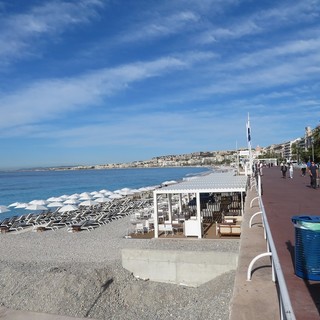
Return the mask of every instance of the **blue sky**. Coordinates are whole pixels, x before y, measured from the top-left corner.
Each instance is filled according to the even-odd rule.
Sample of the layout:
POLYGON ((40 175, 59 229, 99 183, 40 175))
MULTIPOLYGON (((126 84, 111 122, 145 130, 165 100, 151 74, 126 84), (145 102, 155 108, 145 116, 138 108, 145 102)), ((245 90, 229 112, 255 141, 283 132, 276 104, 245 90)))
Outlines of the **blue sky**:
POLYGON ((320 0, 290 1, 192 0, 79 0, 75 1, 59 0, 0 0, 0 168, 115 163, 149 159, 155 156, 205 151, 233 149, 246 146, 246 120, 250 113, 252 146, 265 146, 294 139, 304 135, 305 126, 317 127, 320 119, 320 0))

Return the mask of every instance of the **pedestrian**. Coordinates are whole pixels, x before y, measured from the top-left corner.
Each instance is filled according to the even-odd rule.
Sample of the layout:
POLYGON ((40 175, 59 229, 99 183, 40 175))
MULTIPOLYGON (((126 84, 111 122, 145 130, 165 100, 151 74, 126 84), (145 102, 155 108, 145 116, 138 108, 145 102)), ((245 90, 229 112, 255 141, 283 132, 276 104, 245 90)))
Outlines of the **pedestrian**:
POLYGON ((307 167, 306 163, 302 163, 301 166, 301 175, 304 176, 306 175, 306 171, 307 167))
POLYGON ((259 164, 259 175, 262 176, 263 176, 263 164, 261 161, 259 164))
POLYGON ((306 164, 307 168, 309 169, 311 165, 311 161, 309 159, 308 162, 306 164))
POLYGON ((290 162, 289 167, 289 175, 292 180, 293 177, 293 164, 294 163, 290 162))
POLYGON ((319 176, 318 172, 318 168, 315 163, 316 162, 312 161, 310 167, 308 168, 310 177, 310 184, 312 188, 316 189, 317 187, 317 179, 319 176))
POLYGON ((280 166, 281 166, 282 178, 284 178, 285 180, 286 176, 287 168, 286 164, 282 162, 280 166))

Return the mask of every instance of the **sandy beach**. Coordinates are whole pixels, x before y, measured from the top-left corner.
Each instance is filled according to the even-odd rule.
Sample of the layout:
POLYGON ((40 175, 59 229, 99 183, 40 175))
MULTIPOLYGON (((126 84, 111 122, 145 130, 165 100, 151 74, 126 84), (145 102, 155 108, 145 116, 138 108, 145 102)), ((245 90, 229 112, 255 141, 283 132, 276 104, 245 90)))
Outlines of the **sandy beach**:
POLYGON ((0 302, 2 306, 17 310, 24 310, 79 317, 86 317, 98 319, 229 319, 229 304, 233 289, 235 271, 229 272, 197 288, 192 288, 175 285, 139 280, 121 266, 121 248, 137 248, 206 251, 210 250, 239 252, 239 240, 159 239, 125 239, 130 224, 130 215, 89 232, 85 231, 70 233, 65 227, 55 231, 8 233, 0 234, 1 273, 0 282, 0 302))

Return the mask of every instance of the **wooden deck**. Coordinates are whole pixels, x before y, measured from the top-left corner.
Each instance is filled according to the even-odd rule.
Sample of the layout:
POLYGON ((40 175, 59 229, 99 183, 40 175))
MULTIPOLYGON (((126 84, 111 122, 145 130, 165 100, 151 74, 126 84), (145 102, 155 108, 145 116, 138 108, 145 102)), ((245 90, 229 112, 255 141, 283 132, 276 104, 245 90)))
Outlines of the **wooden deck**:
MULTIPOLYGON (((291 220, 292 216, 300 215, 315 215, 320 216, 320 189, 312 189, 310 186, 310 178, 307 176, 301 176, 300 170, 295 170, 293 179, 288 178, 284 179, 281 176, 281 172, 279 167, 264 169, 262 179, 262 187, 263 193, 262 198, 270 227, 286 282, 289 294, 296 318, 300 320, 319 319, 320 309, 320 281, 311 281, 300 278, 295 275, 294 266, 295 229, 291 220)), ((319 247, 318 255, 320 251, 319 247)))

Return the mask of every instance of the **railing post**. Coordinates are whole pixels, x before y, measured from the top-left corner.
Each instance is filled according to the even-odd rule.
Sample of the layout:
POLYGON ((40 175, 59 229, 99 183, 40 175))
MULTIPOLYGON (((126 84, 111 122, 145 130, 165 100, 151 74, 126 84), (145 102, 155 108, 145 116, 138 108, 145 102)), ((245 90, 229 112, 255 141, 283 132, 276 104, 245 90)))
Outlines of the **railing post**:
POLYGON ((295 316, 293 310, 288 292, 285 280, 283 274, 275 245, 272 236, 265 210, 263 205, 262 198, 262 190, 261 177, 262 176, 258 175, 256 180, 258 196, 251 201, 250 206, 251 208, 254 200, 258 198, 259 206, 261 211, 256 213, 252 216, 250 220, 249 225, 251 228, 252 220, 256 215, 261 214, 262 218, 262 222, 264 231, 264 237, 267 242, 267 252, 260 254, 253 258, 248 268, 247 273, 247 280, 250 281, 252 274, 252 269, 255 262, 262 257, 271 256, 272 277, 272 281, 275 282, 277 281, 279 290, 278 295, 279 296, 280 314, 281 320, 295 320, 295 316))
POLYGON ((260 198, 261 196, 261 177, 259 173, 257 173, 258 177, 258 194, 260 198))

